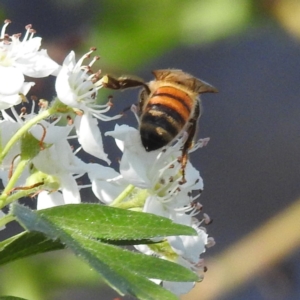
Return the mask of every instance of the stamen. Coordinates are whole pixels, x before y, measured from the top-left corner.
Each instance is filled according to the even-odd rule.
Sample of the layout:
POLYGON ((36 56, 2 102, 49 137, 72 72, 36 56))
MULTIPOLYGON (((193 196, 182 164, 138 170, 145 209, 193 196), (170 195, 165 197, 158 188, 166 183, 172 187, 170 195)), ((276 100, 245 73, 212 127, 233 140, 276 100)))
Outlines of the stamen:
MULTIPOLYGON (((82 150, 82 149, 81 145, 80 147, 78 147, 73 153, 74 155, 78 155, 76 154, 82 150)), ((75 137, 78 138, 78 136, 75 137)))
POLYGON ((42 150, 46 149, 45 148, 43 144, 44 138, 45 140, 47 130, 46 129, 44 125, 40 123, 37 123, 37 125, 40 125, 42 127, 43 131, 43 132, 40 142, 39 140, 40 149, 42 150))
POLYGON ((212 223, 213 222, 213 218, 212 220, 208 215, 209 214, 203 213, 203 219, 205 224, 208 225, 212 223))
POLYGON ((95 56, 89 64, 88 66, 91 67, 96 61, 100 59, 100 56, 95 56))
POLYGON ((13 115, 15 118, 17 122, 22 124, 23 123, 22 119, 17 112, 15 108, 15 106, 13 106, 10 108, 13 114, 13 115))
POLYGON ((163 178, 160 179, 160 184, 164 185, 165 183, 165 179, 163 178))
POLYGON ((94 103, 94 100, 89 102, 92 102, 89 104, 89 108, 95 109, 98 110, 106 109, 108 106, 109 108, 113 105, 109 104, 112 102, 109 101, 108 103, 104 104, 98 104, 94 103))
POLYGON ((8 19, 7 18, 4 22, 4 24, 1 31, 1 39, 4 39, 5 37, 5 33, 7 26, 12 22, 8 19))
POLYGON ((132 105, 131 107, 131 111, 132 111, 138 123, 139 126, 140 124, 140 119, 137 112, 137 106, 136 105, 132 105))
MULTIPOLYGON (((77 180, 77 179, 82 177, 84 174, 84 173, 81 174, 73 175, 73 178, 77 180)), ((77 182, 80 183, 80 181, 77 182)))
POLYGON ((31 96, 32 103, 31 110, 31 115, 34 115, 35 107, 37 99, 37 97, 35 96, 31 96))
POLYGON ((213 247, 216 243, 213 237, 208 237, 206 247, 208 248, 213 247))
POLYGON ((124 177, 121 176, 123 175, 119 175, 119 176, 109 179, 106 179, 107 182, 117 182, 124 177))
POLYGON ((30 35, 29 40, 33 38, 33 37, 36 32, 36 30, 32 29, 30 31, 30 35))
POLYGON ((85 59, 90 57, 90 54, 96 50, 97 49, 93 47, 89 49, 91 50, 88 52, 80 58, 77 62, 75 66, 75 69, 80 69, 80 68, 83 63, 83 62, 85 59))
POLYGON ((22 107, 21 110, 20 118, 21 116, 21 118, 25 116, 27 112, 26 109, 26 107, 22 107))
POLYGON ((4 120, 7 120, 14 123, 15 121, 10 115, 9 116, 5 110, 3 110, 1 111, 2 117, 4 120))
POLYGON ((29 24, 25 26, 26 32, 24 37, 22 41, 24 44, 28 39, 29 35, 31 32, 30 31, 32 26, 33 25, 29 24))
POLYGON ((190 215, 193 217, 197 216, 200 212, 196 207, 193 207, 191 206, 192 209, 191 210, 190 215))
POLYGON ((103 112, 98 112, 96 113, 92 113, 93 116, 100 120, 105 121, 109 121, 118 119, 122 117, 122 115, 121 114, 117 115, 111 117, 100 114, 103 112))
MULTIPOLYGON (((15 33, 17 34, 13 34, 12 37, 16 39, 21 39, 19 38, 23 35, 20 33, 15 33)), ((7 41, 9 38, 9 36, 6 37, 8 38, 7 41)))
POLYGON ((84 185, 78 185, 78 187, 80 190, 84 188, 91 188, 92 186, 92 184, 88 184, 84 185))
POLYGON ((201 139, 200 139, 193 145, 194 146, 187 151, 190 153, 191 153, 195 151, 200 148, 207 146, 207 145, 210 140, 210 139, 208 136, 207 138, 201 139))
POLYGON ((71 116, 68 115, 66 118, 67 120, 67 124, 69 125, 73 125, 74 123, 74 121, 71 116))
POLYGON ((38 103, 38 106, 42 109, 47 109, 49 105, 49 102, 48 101, 44 99, 40 99, 38 103))
POLYGON ((188 213, 194 209, 190 206, 184 206, 182 207, 173 209, 177 212, 183 212, 188 213))
POLYGON ((15 156, 14 157, 10 166, 8 174, 8 178, 9 180, 12 176, 14 167, 14 163, 16 159, 16 158, 20 157, 20 154, 18 154, 15 156))
POLYGON ((36 183, 30 186, 20 187, 15 187, 8 192, 8 194, 10 194, 15 191, 18 190, 29 190, 35 188, 44 184, 44 182, 40 182, 36 183))
POLYGON ((201 203, 195 201, 195 198, 196 199, 200 196, 198 195, 195 197, 194 198, 194 199, 192 199, 191 205, 200 212, 201 210, 202 212, 203 206, 201 203))

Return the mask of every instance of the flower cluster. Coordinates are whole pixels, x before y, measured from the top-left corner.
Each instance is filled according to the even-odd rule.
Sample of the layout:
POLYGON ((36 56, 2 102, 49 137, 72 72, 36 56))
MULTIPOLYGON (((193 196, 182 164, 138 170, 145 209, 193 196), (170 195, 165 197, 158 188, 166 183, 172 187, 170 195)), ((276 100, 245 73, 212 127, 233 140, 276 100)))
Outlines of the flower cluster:
MULTIPOLYGON (((98 90, 103 87, 101 71, 93 72, 92 67, 98 57, 92 58, 88 64, 83 64, 96 49, 92 49, 76 62, 74 52, 69 53, 61 66, 52 60, 45 50, 40 50, 41 38, 34 36, 35 32, 30 25, 26 26, 26 33, 22 40, 20 34, 9 35, 5 32, 10 21, 6 20, 1 32, 0 51, 0 108, 3 116, 0 122, 1 161, 0 176, 4 189, 0 197, 0 209, 14 201, 26 196, 37 196, 37 210, 59 205, 81 202, 80 190, 85 187, 90 187, 97 198, 106 205, 156 214, 170 219, 177 223, 193 227, 199 235, 195 236, 171 236, 150 245, 141 245, 135 246, 139 251, 178 263, 196 272, 203 271, 205 267, 200 256, 208 246, 213 244, 213 239, 209 238, 202 224, 210 222, 205 214, 200 218, 196 218, 202 208, 197 200, 203 188, 203 182, 198 171, 188 162, 186 166, 184 183, 182 179, 182 170, 180 161, 181 149, 185 140, 185 135, 179 136, 174 143, 159 150, 148 152, 142 146, 138 129, 124 125, 116 125, 114 130, 104 134, 115 139, 116 144, 122 153, 118 172, 112 168, 98 163, 83 162, 76 154, 81 150, 109 164, 108 156, 105 152, 98 120, 107 121, 118 119, 121 115, 110 117, 104 114, 112 107, 110 101, 101 105, 97 103, 98 90), (39 112, 36 113, 35 100, 29 113, 18 105, 24 102, 34 82, 25 82, 25 75, 32 78, 45 77, 51 75, 56 76, 55 88, 57 96, 50 104, 44 100, 39 100, 39 112), (90 181, 90 185, 80 185, 77 179, 86 174, 90 181), (81 147, 75 151, 69 143, 70 138, 76 138, 81 147)), ((164 281, 162 285, 176 294, 187 293, 195 283, 190 282, 176 283, 164 281)), ((189 151, 194 151, 206 145, 209 139, 201 139, 189 151)), ((0 210, 0 217, 6 215, 0 210)))

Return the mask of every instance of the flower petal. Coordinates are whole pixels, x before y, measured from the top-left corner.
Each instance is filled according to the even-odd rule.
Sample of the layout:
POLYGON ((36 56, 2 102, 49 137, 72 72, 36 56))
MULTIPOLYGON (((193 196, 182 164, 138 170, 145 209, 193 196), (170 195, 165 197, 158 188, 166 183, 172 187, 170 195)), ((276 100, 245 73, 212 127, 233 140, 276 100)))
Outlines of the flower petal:
POLYGON ((48 208, 56 206, 64 205, 65 203, 63 195, 59 192, 58 191, 54 192, 43 191, 38 194, 37 205, 37 210, 45 209, 48 208))
POLYGON ((0 90, 0 94, 8 96, 9 95, 17 94, 20 90, 24 82, 24 76, 20 70, 14 67, 4 67, 0 65, 0 83, 1 81, 0 90))
POLYGON ((92 155, 105 161, 110 165, 110 161, 107 156, 107 155, 104 151, 102 138, 97 119, 90 114, 86 113, 81 116, 77 116, 75 120, 75 124, 76 130, 78 137, 78 141, 82 147, 84 151, 92 155))

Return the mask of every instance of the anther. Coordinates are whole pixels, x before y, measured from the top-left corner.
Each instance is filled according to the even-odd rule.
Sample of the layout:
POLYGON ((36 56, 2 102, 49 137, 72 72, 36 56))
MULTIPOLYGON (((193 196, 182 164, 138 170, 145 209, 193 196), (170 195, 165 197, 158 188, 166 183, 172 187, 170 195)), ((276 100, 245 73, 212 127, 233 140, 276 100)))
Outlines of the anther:
POLYGON ((25 108, 27 107, 22 107, 20 110, 22 115, 26 114, 27 109, 25 108))
MULTIPOLYGON (((18 39, 20 38, 22 34, 20 33, 15 33, 17 34, 13 34, 13 38, 14 36, 17 40, 18 39)), ((8 35, 7 37, 9 37, 8 35)))
POLYGON ((206 247, 208 248, 213 247, 216 243, 213 237, 208 237, 206 247))
POLYGON ((42 108, 47 109, 49 104, 50 103, 46 100, 42 99, 40 99, 38 105, 41 109, 42 108))
POLYGON ((183 175, 182 180, 179 181, 179 184, 182 185, 186 183, 187 182, 184 176, 183 175))
POLYGON ((207 225, 211 224, 213 222, 213 218, 212 220, 205 212, 203 215, 204 224, 205 223, 207 225))
POLYGON ((25 26, 26 31, 27 30, 30 30, 32 28, 32 24, 29 24, 25 26))
POLYGON ((194 201, 190 204, 197 210, 200 211, 203 209, 203 205, 198 202, 194 201))
POLYGON ((66 118, 67 118, 67 124, 69 125, 73 125, 74 124, 74 120, 71 118, 72 117, 68 115, 66 118))

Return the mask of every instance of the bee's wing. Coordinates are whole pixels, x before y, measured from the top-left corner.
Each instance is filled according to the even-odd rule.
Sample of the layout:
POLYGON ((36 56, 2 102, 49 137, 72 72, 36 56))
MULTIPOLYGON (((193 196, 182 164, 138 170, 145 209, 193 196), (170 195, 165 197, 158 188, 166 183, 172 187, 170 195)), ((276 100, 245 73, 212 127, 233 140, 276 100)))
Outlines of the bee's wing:
POLYGON ((186 87, 192 91, 198 94, 203 93, 215 93, 219 91, 216 88, 209 84, 193 76, 178 69, 159 69, 161 70, 156 70, 152 71, 153 75, 154 75, 156 80, 167 81, 172 83, 176 83, 182 85, 186 87))

